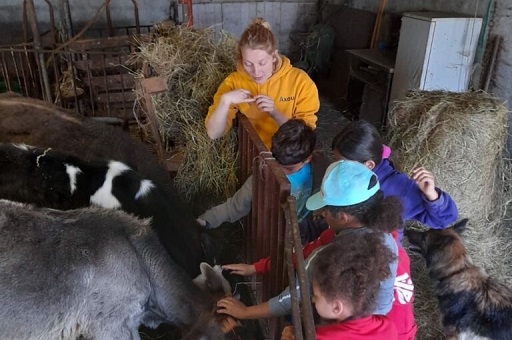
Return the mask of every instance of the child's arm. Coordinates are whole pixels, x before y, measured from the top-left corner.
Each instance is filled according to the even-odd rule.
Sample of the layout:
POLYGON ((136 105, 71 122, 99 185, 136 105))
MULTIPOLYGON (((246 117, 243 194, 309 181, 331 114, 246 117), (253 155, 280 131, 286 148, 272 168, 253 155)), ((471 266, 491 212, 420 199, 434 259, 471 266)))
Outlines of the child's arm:
POLYGON ((416 185, 407 192, 404 199, 408 201, 404 205, 405 212, 404 219, 414 219, 430 227, 438 229, 447 227, 458 219, 458 210, 456 205, 452 198, 445 192, 436 187, 434 177, 430 171, 420 167, 413 170, 411 179, 416 185), (413 197, 416 195, 420 196, 417 198, 413 197), (413 194, 415 190, 418 194, 413 194))
POLYGON ((246 306, 238 300, 232 297, 222 299, 217 302, 217 313, 227 314, 239 319, 250 319, 267 318, 273 316, 270 314, 268 302, 264 302, 260 304, 251 306, 246 306))
POLYGON ((416 181, 418 186, 425 196, 429 201, 434 201, 439 198, 439 194, 436 189, 435 182, 433 174, 429 171, 422 167, 420 167, 413 170, 411 178, 416 181))
POLYGON ((235 274, 243 276, 247 276, 252 275, 256 273, 256 269, 254 265, 247 264, 243 263, 238 263, 240 264, 233 264, 223 265, 222 268, 224 270, 230 270, 232 274, 235 274))
POLYGON ((198 217, 198 224, 209 226, 209 228, 215 228, 226 222, 235 222, 249 213, 251 209, 252 195, 252 174, 232 197, 227 199, 227 201, 208 210, 198 217), (209 223, 203 223, 202 221, 205 221, 209 223))
MULTIPOLYGON (((243 275, 243 276, 255 274, 262 274, 267 273, 270 269, 271 262, 270 257, 266 257, 259 260, 251 265, 245 264, 234 264, 224 265, 223 268, 224 269, 232 270, 236 274, 243 275)), ((312 251, 321 246, 325 245, 331 242, 334 238, 334 231, 331 229, 327 229, 316 239, 304 245, 303 250, 303 255, 306 259, 312 251)), ((293 258, 294 265, 296 264, 295 255, 293 258)))

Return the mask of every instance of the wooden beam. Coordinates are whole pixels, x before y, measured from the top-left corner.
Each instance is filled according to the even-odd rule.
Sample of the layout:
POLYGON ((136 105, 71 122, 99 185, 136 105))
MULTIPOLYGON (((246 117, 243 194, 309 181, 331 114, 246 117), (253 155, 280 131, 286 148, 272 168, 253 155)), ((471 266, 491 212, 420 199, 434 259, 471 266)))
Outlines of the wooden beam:
POLYGON ((380 0, 379 7, 377 12, 376 19, 374 26, 374 28, 370 45, 370 48, 375 48, 379 34, 382 22, 382 18, 384 13, 384 9, 387 3, 387 0, 380 0))

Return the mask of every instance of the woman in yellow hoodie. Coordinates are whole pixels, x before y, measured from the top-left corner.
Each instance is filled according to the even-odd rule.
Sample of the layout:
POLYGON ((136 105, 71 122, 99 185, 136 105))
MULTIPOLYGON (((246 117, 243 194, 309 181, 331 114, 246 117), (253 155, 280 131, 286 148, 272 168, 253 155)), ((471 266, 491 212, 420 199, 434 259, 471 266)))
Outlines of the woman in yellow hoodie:
POLYGON ((271 139, 278 127, 291 118, 300 118, 313 128, 316 128, 316 114, 320 105, 317 87, 307 73, 292 66, 288 58, 279 54, 276 48, 274 35, 270 29, 269 23, 260 18, 254 21, 242 34, 238 45, 237 70, 228 76, 219 87, 215 95, 213 104, 209 109, 206 119, 206 125, 208 136, 212 139, 217 139, 224 135, 231 127, 237 111, 246 115, 267 147, 271 147, 271 139))

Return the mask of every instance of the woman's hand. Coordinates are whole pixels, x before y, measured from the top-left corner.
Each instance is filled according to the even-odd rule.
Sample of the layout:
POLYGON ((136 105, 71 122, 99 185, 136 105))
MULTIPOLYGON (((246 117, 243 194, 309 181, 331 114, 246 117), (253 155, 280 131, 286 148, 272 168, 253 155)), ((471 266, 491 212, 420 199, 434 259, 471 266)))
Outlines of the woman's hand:
POLYGON ((244 103, 254 102, 256 100, 252 96, 250 92, 250 91, 243 89, 237 89, 227 92, 222 95, 221 100, 225 101, 227 105, 237 104, 244 103))
POLYGON ((252 265, 240 263, 241 264, 233 264, 223 265, 222 268, 224 270, 230 270, 232 274, 236 274, 244 276, 252 275, 256 273, 256 270, 254 265, 252 265))
POLYGON ((280 126, 289 120, 289 119, 276 109, 274 103, 273 99, 267 96, 263 95, 258 95, 254 96, 256 106, 257 106, 259 110, 266 112, 268 112, 271 118, 275 120, 279 126, 280 126))
POLYGON ((226 314, 230 315, 233 317, 240 319, 244 319, 246 310, 247 310, 247 306, 246 306, 238 300, 232 297, 228 297, 222 299, 217 302, 217 313, 226 314))
POLYGON ((422 167, 418 167, 412 171, 412 179, 416 181, 417 185, 424 194, 429 201, 434 201, 439 198, 439 194, 435 188, 435 182, 433 174, 429 171, 422 167))
POLYGON ((206 127, 207 133, 210 138, 214 140, 222 137, 225 131, 228 117, 228 113, 231 106, 236 104, 254 102, 255 100, 251 95, 250 91, 243 89, 236 89, 225 93, 221 95, 219 102, 216 107, 211 114, 209 118, 206 122, 206 127))
POLYGON ((254 98, 257 106, 259 110, 266 112, 267 112, 271 115, 276 112, 275 107, 273 99, 267 96, 263 95, 256 95, 254 98))

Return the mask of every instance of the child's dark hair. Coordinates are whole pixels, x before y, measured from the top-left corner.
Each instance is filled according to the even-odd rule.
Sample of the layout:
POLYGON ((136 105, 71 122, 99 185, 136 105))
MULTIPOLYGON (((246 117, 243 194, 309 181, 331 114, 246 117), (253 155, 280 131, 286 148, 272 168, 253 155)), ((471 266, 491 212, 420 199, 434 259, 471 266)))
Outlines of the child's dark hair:
POLYGON ((301 119, 290 119, 279 127, 279 128, 272 138, 272 144, 271 151, 274 158, 282 165, 289 165, 301 162, 307 159, 313 152, 316 142, 316 132, 301 119))
POLYGON ((341 131, 334 137, 332 144, 332 150, 337 152, 346 159, 360 162, 362 163, 369 160, 373 160, 377 166, 382 160, 383 145, 382 138, 376 128, 370 123, 364 120, 358 120, 349 123, 343 127, 341 131))
MULTIPOLYGON (((371 197, 365 201, 354 205, 346 206, 335 206, 329 205, 324 208, 328 209, 332 215, 342 212, 346 213, 355 217, 365 226, 372 229, 388 233, 399 229, 402 225, 402 205, 400 199, 394 196, 389 196, 385 198, 381 189, 371 197)), ((377 183, 377 178, 375 175, 370 181, 369 188, 370 188, 377 183)))
POLYGON ((380 289, 380 283, 390 276, 390 263, 397 258, 385 244, 383 233, 378 232, 366 233, 354 232, 338 236, 335 241, 318 252, 311 266, 312 277, 324 297, 329 301, 339 298, 351 304, 353 309, 353 318, 358 318, 370 315, 374 308, 380 289))

